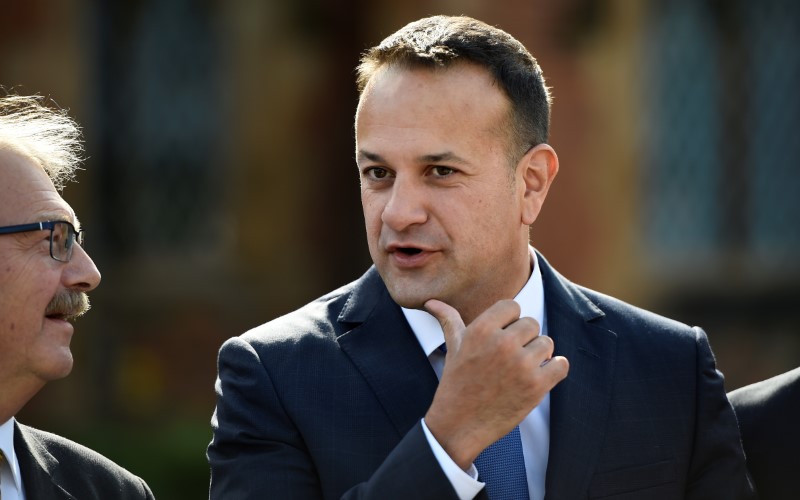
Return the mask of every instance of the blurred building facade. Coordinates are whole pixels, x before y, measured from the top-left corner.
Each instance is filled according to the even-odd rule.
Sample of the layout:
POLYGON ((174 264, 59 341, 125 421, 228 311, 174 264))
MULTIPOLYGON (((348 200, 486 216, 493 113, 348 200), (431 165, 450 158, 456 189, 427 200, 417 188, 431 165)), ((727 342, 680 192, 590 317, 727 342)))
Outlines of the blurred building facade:
POLYGON ((76 325, 74 372, 68 379, 48 386, 19 417, 26 422, 69 435, 93 446, 147 479, 159 498, 196 498, 206 492, 208 476, 204 455, 214 403, 215 353, 223 340, 292 309, 360 275, 369 265, 353 151, 354 71, 360 52, 411 20, 434 13, 467 14, 508 30, 537 56, 555 96, 551 142, 560 156, 561 168, 531 242, 569 279, 707 330, 730 389, 800 366, 800 330, 790 318, 800 303, 800 144, 794 138, 800 128, 799 4, 790 1, 602 0, 321 1, 197 0, 5 0, 0 11, 0 84, 17 92, 49 95, 82 123, 87 141, 87 168, 64 193, 88 229, 87 247, 104 276, 93 297, 94 310, 76 325))

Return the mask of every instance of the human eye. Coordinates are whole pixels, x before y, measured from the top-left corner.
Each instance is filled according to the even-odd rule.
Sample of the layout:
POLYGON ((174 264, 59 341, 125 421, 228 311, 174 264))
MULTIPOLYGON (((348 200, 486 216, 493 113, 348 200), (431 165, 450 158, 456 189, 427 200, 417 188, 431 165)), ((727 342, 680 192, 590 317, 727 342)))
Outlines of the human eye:
POLYGON ((54 246, 59 247, 68 247, 71 243, 73 232, 73 226, 67 222, 63 221, 55 224, 52 231, 52 241, 54 246))
POLYGON ((363 170, 363 176, 369 180, 383 180, 389 178, 391 175, 390 171, 385 168, 381 167, 369 167, 363 170))
POLYGON ((444 166, 440 166, 436 165, 438 166, 433 166, 430 170, 433 176, 442 178, 451 176, 457 172, 457 170, 451 167, 444 166))
POLYGON ((48 236, 48 240, 50 238, 55 246, 61 245, 64 239, 64 232, 60 229, 60 225, 57 225, 48 236))

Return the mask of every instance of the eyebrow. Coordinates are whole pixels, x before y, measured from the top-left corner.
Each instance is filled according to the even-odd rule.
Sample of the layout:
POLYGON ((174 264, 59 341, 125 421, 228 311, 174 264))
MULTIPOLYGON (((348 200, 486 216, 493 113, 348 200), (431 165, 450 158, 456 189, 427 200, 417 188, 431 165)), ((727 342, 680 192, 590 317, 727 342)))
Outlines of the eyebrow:
POLYGON ((41 219, 43 221, 66 221, 72 223, 76 230, 80 231, 81 225, 77 215, 60 212, 50 212, 43 215, 41 219))
MULTIPOLYGON (((468 164, 469 162, 452 152, 447 151, 440 153, 423 155, 418 157, 417 161, 421 163, 435 163, 448 162, 462 164, 468 164)), ((378 163, 387 163, 385 159, 379 154, 364 150, 358 150, 357 160, 366 159, 378 163)))
POLYGON ((374 162, 379 163, 386 163, 384 159, 378 154, 363 150, 359 150, 357 156, 357 161, 364 159, 374 162))

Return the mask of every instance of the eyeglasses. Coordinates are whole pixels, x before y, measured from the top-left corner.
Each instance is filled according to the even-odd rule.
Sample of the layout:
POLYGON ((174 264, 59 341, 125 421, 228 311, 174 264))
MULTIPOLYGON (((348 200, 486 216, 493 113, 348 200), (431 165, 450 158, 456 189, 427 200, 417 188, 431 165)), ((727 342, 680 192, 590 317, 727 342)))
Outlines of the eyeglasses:
POLYGON ((50 256, 57 261, 62 262, 69 262, 72 256, 75 241, 83 247, 85 230, 77 231, 71 222, 63 221, 47 221, 43 222, 0 227, 0 234, 8 234, 46 230, 50 229, 50 256))

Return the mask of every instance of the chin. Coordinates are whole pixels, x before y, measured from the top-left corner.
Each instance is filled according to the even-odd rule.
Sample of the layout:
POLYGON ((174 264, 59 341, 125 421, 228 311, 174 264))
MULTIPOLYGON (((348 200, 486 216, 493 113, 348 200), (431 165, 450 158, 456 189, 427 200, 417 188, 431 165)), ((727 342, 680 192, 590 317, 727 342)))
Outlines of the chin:
POLYGON ((71 351, 67 347, 59 352, 53 353, 46 359, 41 361, 38 372, 39 377, 45 381, 53 381, 62 379, 66 377, 71 373, 73 366, 73 359, 71 351))
POLYGON ((395 302, 402 307, 408 309, 424 309, 423 306, 429 299, 434 298, 430 292, 426 293, 404 289, 400 287, 394 287, 387 285, 390 295, 395 302))
POLYGON ((439 298, 439 295, 443 295, 441 287, 436 287, 438 282, 429 278, 416 276, 398 275, 383 272, 378 268, 389 293, 393 300, 399 305, 404 308, 411 309, 423 309, 423 305, 429 300, 433 298, 439 298))
POLYGON ((397 304, 406 309, 417 309, 424 310, 424 304, 429 300, 428 298, 422 299, 411 298, 407 299, 399 298, 395 298, 393 295, 393 299, 397 304))

